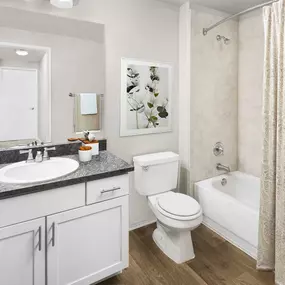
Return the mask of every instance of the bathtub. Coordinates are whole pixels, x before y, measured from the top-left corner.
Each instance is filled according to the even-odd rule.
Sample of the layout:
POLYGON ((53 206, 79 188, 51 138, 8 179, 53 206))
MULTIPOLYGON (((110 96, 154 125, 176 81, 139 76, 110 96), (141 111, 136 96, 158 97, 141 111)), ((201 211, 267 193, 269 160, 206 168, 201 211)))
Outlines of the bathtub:
POLYGON ((223 175, 199 182, 195 184, 195 197, 199 202, 202 207, 204 215, 204 224, 234 245, 242 250, 249 255, 256 259, 257 255, 258 235, 259 210, 260 196, 260 179, 240 172, 233 172, 226 175, 223 175), (226 185, 222 186, 222 179, 226 179, 226 185))

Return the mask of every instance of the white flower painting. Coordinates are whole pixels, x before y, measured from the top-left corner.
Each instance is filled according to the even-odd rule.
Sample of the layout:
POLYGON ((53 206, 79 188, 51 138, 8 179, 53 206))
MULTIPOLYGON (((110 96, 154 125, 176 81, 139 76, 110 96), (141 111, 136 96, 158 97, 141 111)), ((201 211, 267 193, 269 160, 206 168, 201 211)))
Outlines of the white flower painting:
POLYGON ((141 135, 155 133, 167 132, 171 131, 171 97, 172 81, 171 66, 162 64, 140 61, 136 60, 122 59, 122 74, 121 109, 121 136, 141 135))

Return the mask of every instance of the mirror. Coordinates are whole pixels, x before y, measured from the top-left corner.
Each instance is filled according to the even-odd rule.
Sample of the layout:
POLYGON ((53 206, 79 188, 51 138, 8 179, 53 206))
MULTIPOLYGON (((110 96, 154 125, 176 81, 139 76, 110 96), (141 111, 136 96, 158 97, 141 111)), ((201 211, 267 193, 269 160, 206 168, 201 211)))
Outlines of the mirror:
POLYGON ((50 141, 50 75, 50 49, 29 46, 18 45, 10 43, 0 43, 0 120, 1 124, 0 141, 5 142, 14 141, 14 143, 26 143, 37 140, 45 142, 50 141))
POLYGON ((100 132, 102 128, 102 118, 105 83, 105 58, 104 25, 95 23, 76 20, 0 6, 0 149, 14 147, 26 147, 34 141, 46 143, 59 143, 66 142, 68 138, 82 136, 81 132, 85 130, 100 132))

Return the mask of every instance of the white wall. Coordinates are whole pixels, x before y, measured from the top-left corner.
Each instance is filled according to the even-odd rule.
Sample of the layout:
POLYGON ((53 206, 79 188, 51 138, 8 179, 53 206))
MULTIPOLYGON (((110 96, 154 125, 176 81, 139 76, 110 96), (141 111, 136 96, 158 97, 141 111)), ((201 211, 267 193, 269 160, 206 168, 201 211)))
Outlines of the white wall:
POLYGON ((189 193, 190 187, 190 119, 191 117, 189 112, 191 100, 190 101, 191 83, 191 12, 189 8, 189 3, 186 3, 180 7, 179 28, 179 99, 179 152, 181 159, 180 184, 180 192, 185 193, 189 193))
POLYGON ((216 11, 203 9, 204 10, 192 10, 191 69, 191 106, 190 110, 191 118, 191 180, 194 182, 215 176, 222 173, 216 170, 216 164, 219 162, 230 166, 233 171, 237 169, 237 122, 238 88, 237 84, 238 62, 238 23, 235 21, 230 21, 209 32, 207 36, 202 35, 203 28, 207 27, 227 16, 216 11), (216 142, 223 142, 225 149, 225 154, 221 157, 215 157, 213 154, 213 147, 216 142), (228 46, 215 39, 218 34, 230 38, 231 42, 228 46))
POLYGON ((239 90, 238 121, 239 125, 238 130, 239 166, 240 171, 259 177, 261 171, 262 149, 262 104, 263 82, 264 43, 263 21, 262 16, 262 11, 258 10, 240 18, 239 25, 239 67, 238 86, 239 90))
MULTIPOLYGON (((80 5, 71 10, 62 10, 52 9, 48 3, 32 9, 46 13, 55 13, 59 15, 98 22, 105 24, 106 66, 106 81, 104 121, 104 131, 105 135, 108 140, 108 149, 115 154, 131 163, 133 156, 141 154, 167 150, 178 151, 178 48, 178 35, 179 13, 178 8, 168 4, 151 0, 85 0, 80 2, 80 5), (169 133, 132 137, 120 138, 119 134, 121 67, 121 57, 133 58, 163 62, 172 64, 174 68, 174 74, 173 113, 173 132, 169 133)), ((130 220, 131 226, 133 226, 153 220, 154 217, 148 207, 146 198, 139 196, 136 192, 132 181, 131 185, 130 204, 130 220)), ((57 110, 58 114, 52 120, 59 120, 60 113, 65 102, 60 101, 57 110)), ((3 4, 12 5, 9 1, 2 1, 3 4)), ((23 0, 22 7, 29 7, 23 0)))

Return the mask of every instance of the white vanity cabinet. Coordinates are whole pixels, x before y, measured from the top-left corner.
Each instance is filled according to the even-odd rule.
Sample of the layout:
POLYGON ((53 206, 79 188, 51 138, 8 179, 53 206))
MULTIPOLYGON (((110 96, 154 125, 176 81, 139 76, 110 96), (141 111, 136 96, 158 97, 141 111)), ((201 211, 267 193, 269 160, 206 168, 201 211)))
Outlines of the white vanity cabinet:
POLYGON ((120 198, 54 215, 47 218, 48 245, 47 248, 47 273, 48 285, 65 285, 69 284, 76 285, 88 285, 121 271, 128 266, 128 196, 120 198))
POLYGON ((45 284, 45 218, 39 219, 11 226, 0 228, 0 284, 11 285, 40 285, 45 284))
POLYGON ((128 266, 129 197, 129 174, 118 176, 37 193, 8 199, 0 201, 0 284, 11 285, 89 285, 120 272, 128 266), (30 221, 22 221, 28 215, 30 221), (27 208, 26 204, 30 207, 27 215, 27 208), (13 221, 12 226, 6 224, 13 221), (55 196, 52 202, 52 192, 55 196), (38 203, 45 206, 40 207, 38 203))

